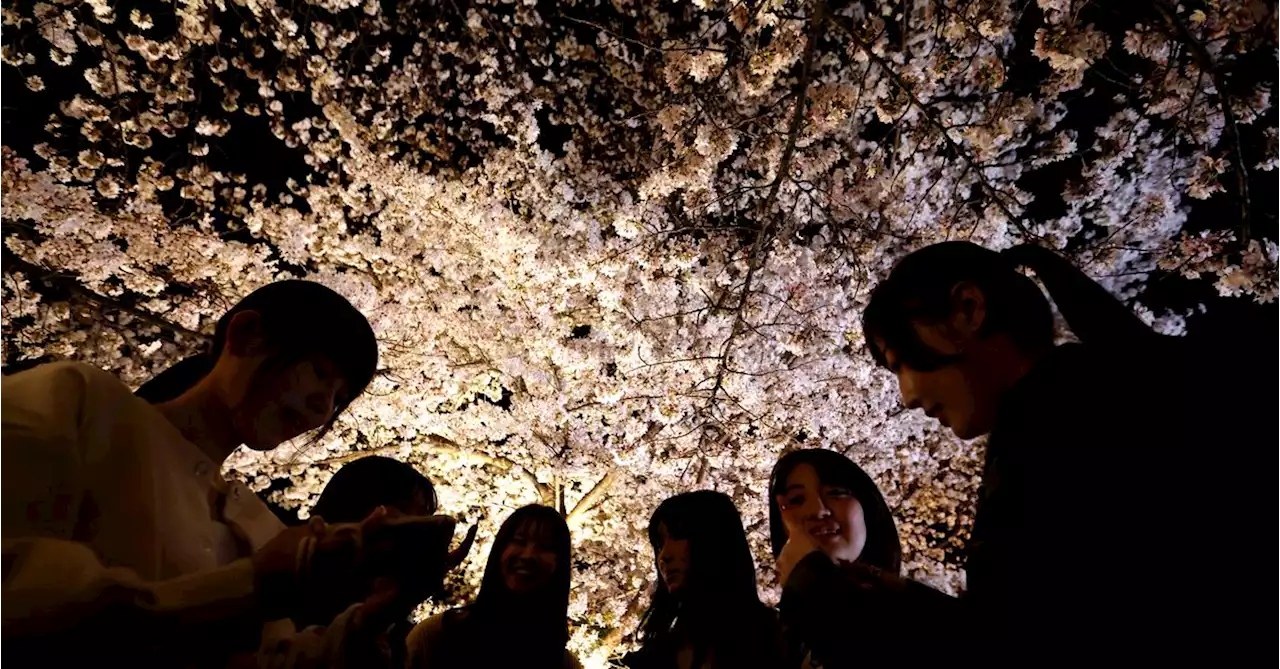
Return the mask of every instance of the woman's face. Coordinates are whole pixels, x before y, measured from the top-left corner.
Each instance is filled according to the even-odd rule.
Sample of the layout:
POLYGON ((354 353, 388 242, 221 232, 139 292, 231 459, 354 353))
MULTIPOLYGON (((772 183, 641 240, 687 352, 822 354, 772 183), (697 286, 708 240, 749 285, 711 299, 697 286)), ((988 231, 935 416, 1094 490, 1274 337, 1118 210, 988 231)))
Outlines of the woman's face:
POLYGON ((659 573, 668 591, 676 594, 688 585, 689 580, 691 563, 689 542, 687 538, 681 539, 672 537, 665 523, 660 523, 657 532, 660 544, 655 547, 659 573))
POLYGON ((825 554, 835 560, 852 562, 858 559, 866 543, 866 526, 863 507, 849 488, 833 485, 824 485, 812 465, 805 463, 794 468, 787 478, 783 492, 776 500, 789 535, 796 531, 804 531, 812 537, 825 554))
POLYGON ((501 554, 501 571, 504 583, 511 592, 523 594, 538 590, 548 584, 557 568, 557 560, 553 537, 548 529, 526 520, 522 522, 501 554))
POLYGON ((336 366, 322 358, 316 357, 298 362, 278 370, 267 369, 257 375, 241 401, 235 408, 233 420, 244 443, 255 450, 269 450, 302 434, 318 428, 329 422, 338 406, 342 406, 347 400, 347 385, 336 366))

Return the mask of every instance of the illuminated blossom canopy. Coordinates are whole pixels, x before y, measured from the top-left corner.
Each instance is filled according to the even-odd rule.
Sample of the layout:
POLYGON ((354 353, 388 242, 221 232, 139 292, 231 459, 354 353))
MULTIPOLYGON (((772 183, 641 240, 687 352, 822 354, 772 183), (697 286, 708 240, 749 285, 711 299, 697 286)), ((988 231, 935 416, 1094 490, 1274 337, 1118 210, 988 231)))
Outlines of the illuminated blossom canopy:
POLYGON ((627 646, 655 574, 643 529, 657 501, 678 491, 710 487, 733 495, 751 535, 766 597, 777 597, 767 542, 766 477, 778 454, 790 446, 822 446, 846 452, 873 474, 895 510, 910 575, 955 592, 981 464, 981 444, 961 444, 924 416, 901 409, 895 381, 865 355, 858 317, 871 288, 906 251, 947 239, 969 239, 998 250, 1026 240, 1063 250, 1162 331, 1178 334, 1196 304, 1160 304, 1147 289, 1158 280, 1208 286, 1235 299, 1275 300, 1276 5, 1245 0, 1092 3, 1064 0, 873 0, 834 5, 796 0, 593 1, 183 0, 174 3, 53 0, 4 4, 4 361, 8 371, 53 358, 82 358, 136 383, 200 348, 219 315, 257 285, 300 276, 335 287, 369 317, 382 345, 379 376, 322 443, 233 456, 227 467, 279 505, 305 511, 338 465, 372 451, 412 461, 438 483, 443 510, 481 525, 481 540, 450 602, 463 601, 478 583, 494 528, 516 506, 541 501, 564 509, 575 535, 572 647, 594 667, 627 646))

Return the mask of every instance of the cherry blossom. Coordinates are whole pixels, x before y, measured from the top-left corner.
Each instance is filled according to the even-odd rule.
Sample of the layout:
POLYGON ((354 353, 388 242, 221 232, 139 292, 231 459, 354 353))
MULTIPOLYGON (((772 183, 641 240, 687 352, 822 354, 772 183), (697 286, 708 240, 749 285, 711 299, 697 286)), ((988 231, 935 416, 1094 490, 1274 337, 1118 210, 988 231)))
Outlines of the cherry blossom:
POLYGON ((322 440, 233 455, 226 468, 277 504, 305 514, 336 467, 374 451, 409 460, 437 482, 442 510, 481 527, 478 550, 453 580, 453 596, 422 608, 422 615, 467 599, 478 585, 491 536, 510 510, 535 501, 562 508, 576 537, 571 646, 592 667, 628 648, 655 572, 644 529, 658 501, 679 491, 712 487, 734 497, 746 523, 768 601, 778 596, 767 540, 767 475, 780 452, 796 446, 836 448, 863 464, 887 495, 904 542, 906 574, 951 592, 963 590, 962 555, 980 479, 983 443, 959 443, 933 420, 901 408, 895 380, 865 355, 859 317, 871 289, 904 253, 939 240, 969 239, 995 249, 1031 241, 1064 251, 1161 331, 1180 333, 1186 313, 1148 307, 1143 292, 1150 277, 1212 282, 1221 294, 1268 302, 1277 297, 1277 243, 1258 222, 1274 216, 1275 114, 1271 104, 1276 47, 1274 7, 1240 1, 1113 11, 1061 0, 883 1, 828 8, 823 2, 704 0, 694 4, 481 2, 445 7, 423 2, 242 0, 125 6, 57 1, 5 9, 4 76, 17 77, 35 136, 6 132, 3 151, 4 361, 11 369, 58 357, 92 361, 135 385, 204 344, 217 319, 237 298, 270 281, 299 276, 334 287, 370 318, 382 355, 375 381, 322 440))

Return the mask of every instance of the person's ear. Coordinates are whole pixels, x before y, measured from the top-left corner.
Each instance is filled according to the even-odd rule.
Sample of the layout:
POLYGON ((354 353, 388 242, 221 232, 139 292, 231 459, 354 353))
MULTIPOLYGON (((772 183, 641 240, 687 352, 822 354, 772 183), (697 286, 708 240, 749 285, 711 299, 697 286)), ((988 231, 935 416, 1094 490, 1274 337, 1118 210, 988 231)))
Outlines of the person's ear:
POLYGON ((228 324, 226 335, 225 350, 238 357, 248 357, 261 356, 267 354, 267 343, 261 317, 257 311, 245 310, 234 314, 228 324))
POLYGON ((971 282, 960 282, 953 287, 951 293, 951 307, 950 330, 959 338, 966 341, 976 339, 979 335, 985 322, 986 310, 985 294, 977 285, 971 282))

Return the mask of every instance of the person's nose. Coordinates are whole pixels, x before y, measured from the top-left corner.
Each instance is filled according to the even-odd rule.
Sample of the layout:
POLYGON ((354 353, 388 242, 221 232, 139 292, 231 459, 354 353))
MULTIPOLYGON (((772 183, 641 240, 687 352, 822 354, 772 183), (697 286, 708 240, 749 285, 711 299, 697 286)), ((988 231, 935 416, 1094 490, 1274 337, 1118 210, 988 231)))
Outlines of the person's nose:
POLYGON ((813 495, 807 504, 806 517, 816 519, 826 518, 832 515, 832 511, 826 504, 821 494, 813 495))
POLYGON ((897 376, 903 405, 909 410, 918 409, 922 407, 915 378, 913 374, 908 371, 904 370, 898 372, 897 376))
POLYGON ((669 548, 669 543, 664 543, 659 552, 659 557, 658 557, 660 564, 667 565, 674 561, 674 553, 669 548))

